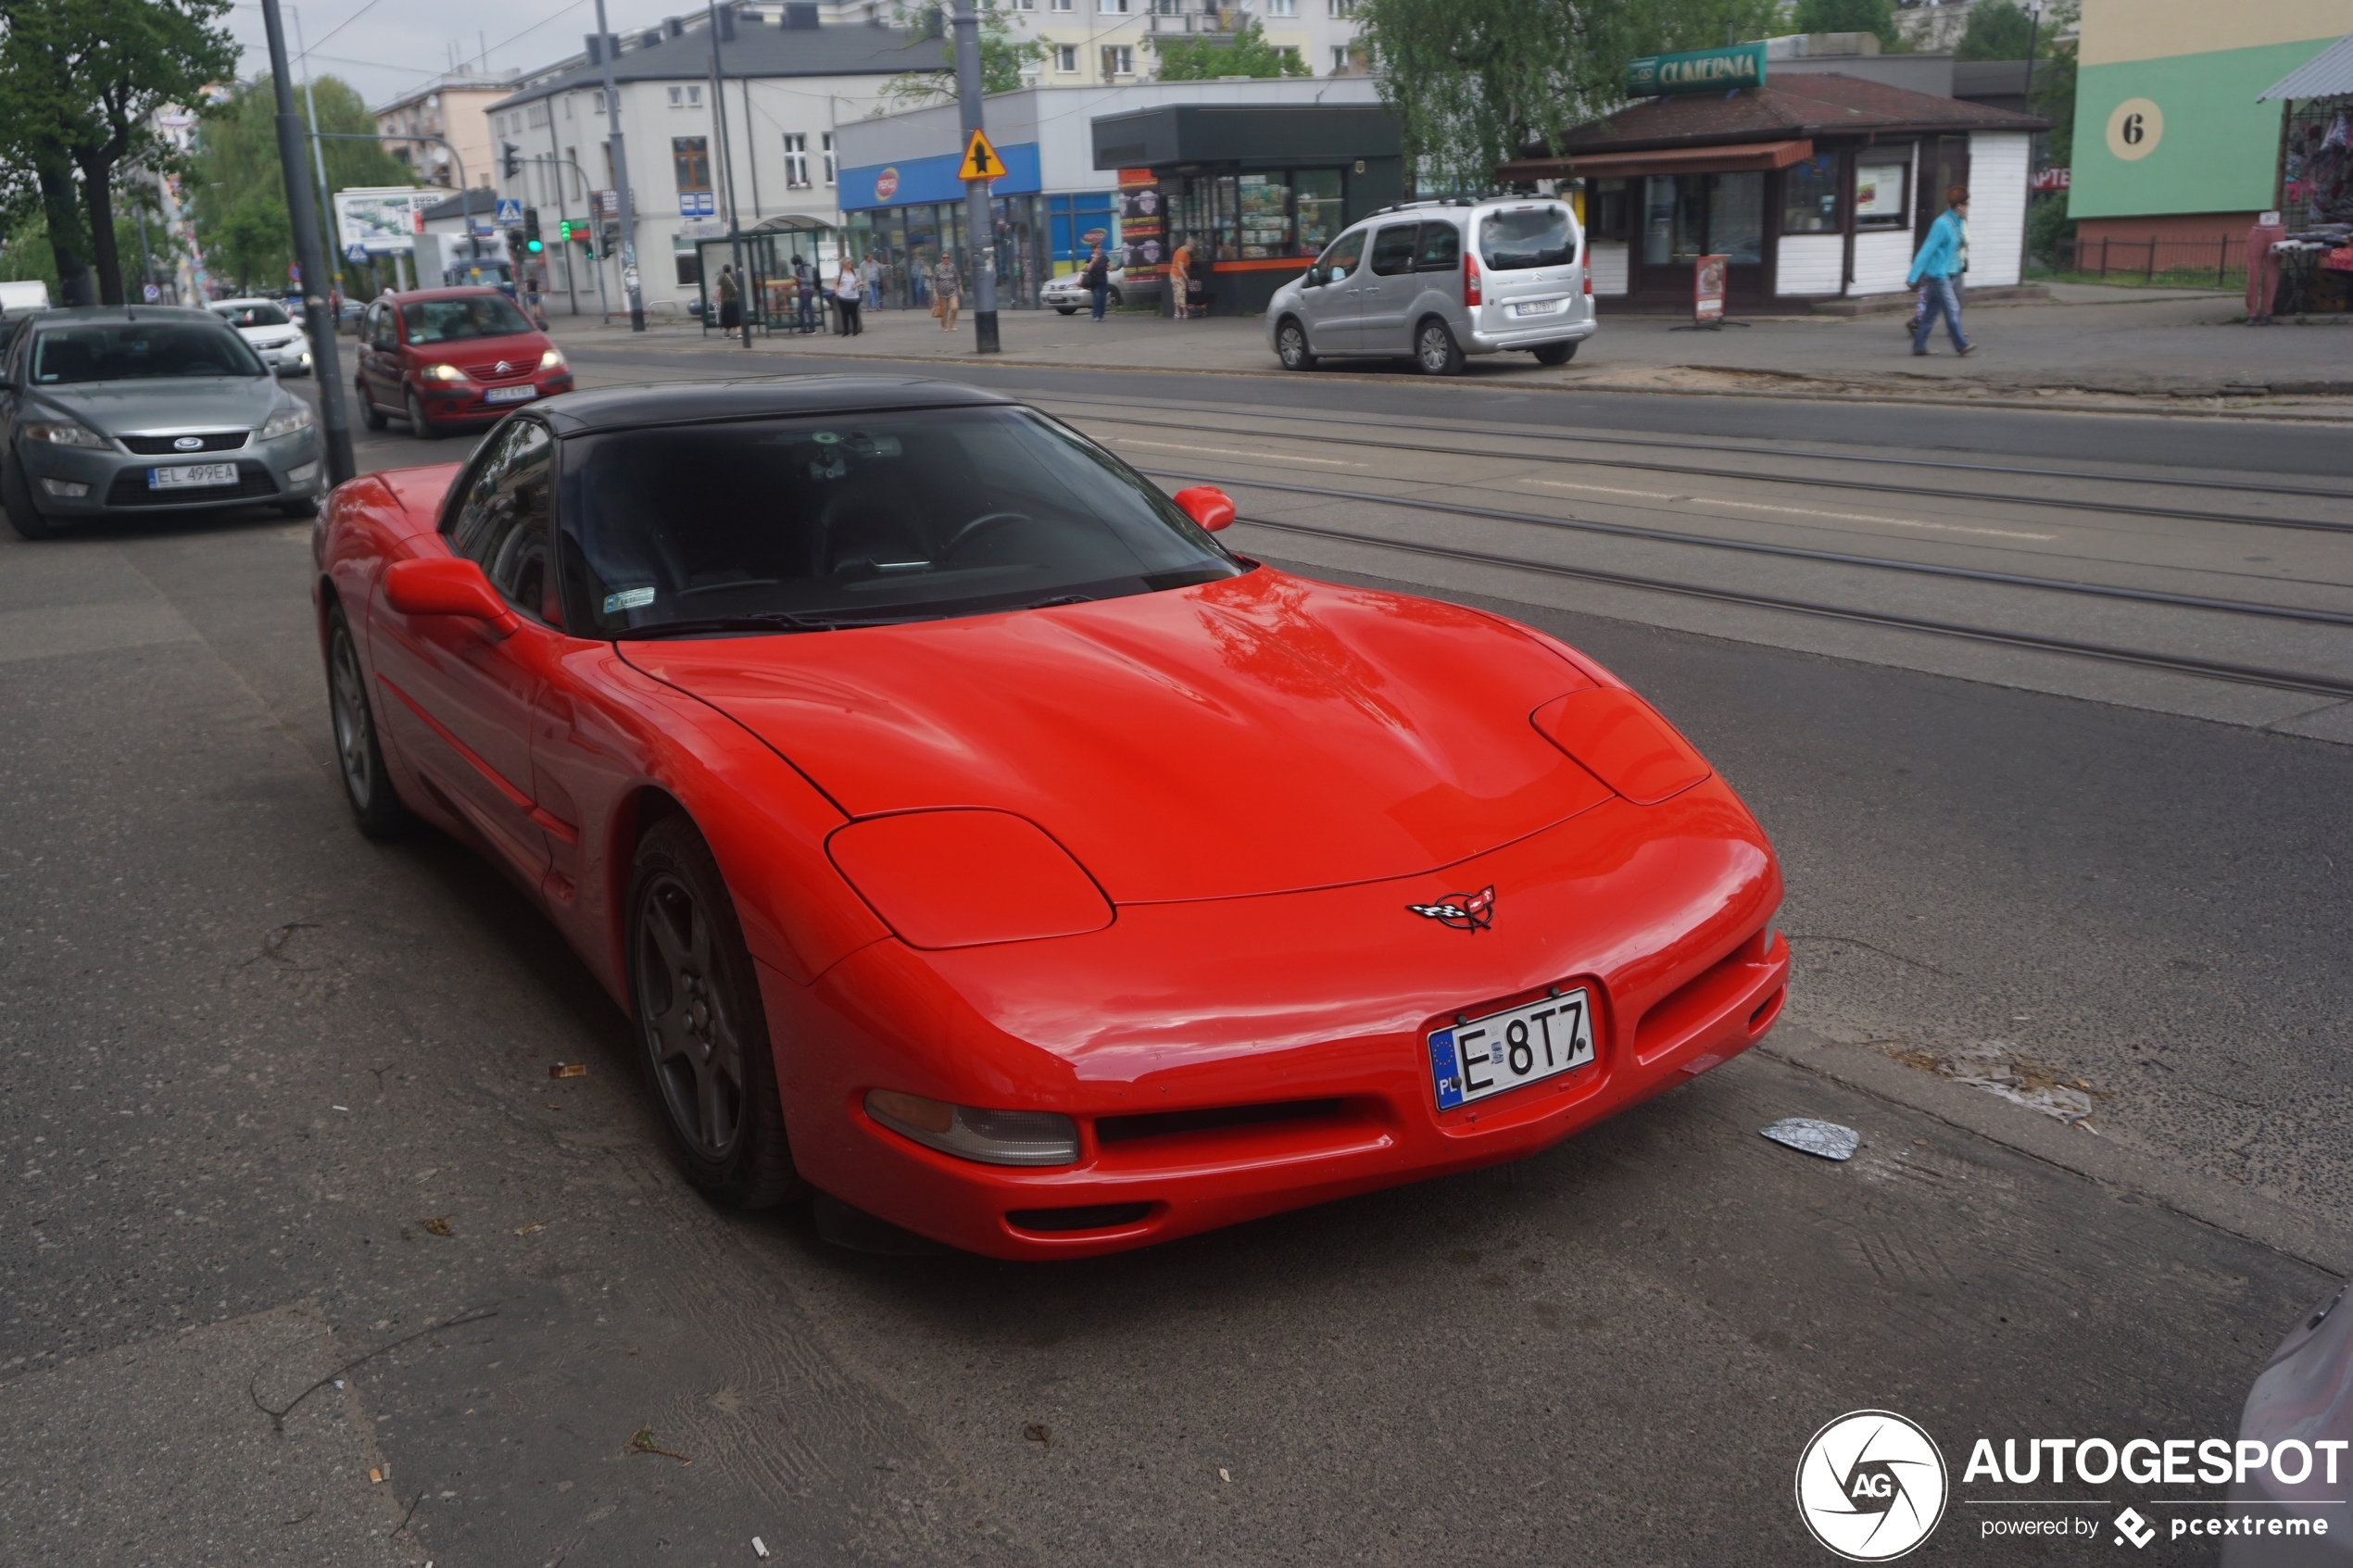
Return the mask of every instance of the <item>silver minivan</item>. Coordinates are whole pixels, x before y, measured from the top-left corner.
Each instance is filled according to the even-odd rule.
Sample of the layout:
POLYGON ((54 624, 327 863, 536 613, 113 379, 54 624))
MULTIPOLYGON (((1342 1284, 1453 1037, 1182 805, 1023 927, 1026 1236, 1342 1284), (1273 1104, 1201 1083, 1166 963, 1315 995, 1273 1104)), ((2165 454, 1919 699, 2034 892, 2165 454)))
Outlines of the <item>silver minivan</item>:
POLYGON ((1307 271, 1275 293, 1266 311, 1268 344, 1287 369, 1307 370, 1325 357, 1412 357, 1427 374, 1457 374, 1469 355, 1528 350, 1543 365, 1564 364, 1597 329, 1582 232, 1567 199, 1529 196, 1415 202, 1385 208, 1339 235, 1307 271))

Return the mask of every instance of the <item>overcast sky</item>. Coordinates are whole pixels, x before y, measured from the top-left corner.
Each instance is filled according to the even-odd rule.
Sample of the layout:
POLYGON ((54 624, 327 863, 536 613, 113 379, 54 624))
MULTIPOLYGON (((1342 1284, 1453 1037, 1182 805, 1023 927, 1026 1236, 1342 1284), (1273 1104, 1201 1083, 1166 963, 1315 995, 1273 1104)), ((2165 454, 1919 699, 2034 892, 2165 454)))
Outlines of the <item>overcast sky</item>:
MULTIPOLYGON (((532 69, 577 52, 596 25, 593 0, 282 0, 287 13, 288 48, 296 51, 296 19, 311 50, 311 74, 338 76, 353 85, 371 107, 384 103, 449 69, 454 57, 480 65, 485 49, 492 70, 532 69)), ((238 0, 228 22, 244 48, 239 75, 250 79, 267 73, 268 56, 261 7, 256 0, 238 0)), ((640 30, 670 15, 698 11, 696 0, 606 0, 608 22, 615 32, 640 30)))

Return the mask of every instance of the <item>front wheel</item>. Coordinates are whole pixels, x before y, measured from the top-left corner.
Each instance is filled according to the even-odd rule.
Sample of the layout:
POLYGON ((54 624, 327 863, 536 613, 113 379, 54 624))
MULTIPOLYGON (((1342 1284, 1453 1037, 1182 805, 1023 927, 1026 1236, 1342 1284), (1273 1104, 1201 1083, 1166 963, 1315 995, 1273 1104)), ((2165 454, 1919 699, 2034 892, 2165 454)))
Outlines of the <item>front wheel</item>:
POLYGON ((30 488, 19 466, 0 459, 0 506, 4 506, 11 525, 21 537, 29 541, 47 540, 55 536, 57 526, 39 511, 31 500, 30 488))
POLYGON ((421 399, 412 388, 406 393, 407 416, 413 435, 420 440, 436 440, 442 434, 441 430, 427 416, 421 399))
POLYGON ((346 617, 339 605, 330 610, 328 629, 328 678, 333 735, 346 801, 363 835, 384 841, 401 835, 413 823, 413 817, 398 797, 388 777, 362 671, 346 617))
POLYGON ((1107 308, 1120 308, 1123 303, 1121 293, 1118 288, 1113 287, 1107 290, 1107 308))
POLYGON ((1558 343, 1542 345, 1533 350, 1533 356, 1538 363, 1547 366, 1557 366, 1567 362, 1574 358, 1578 345, 1574 340, 1558 343))
POLYGON ((1281 363, 1287 370, 1302 371, 1314 370, 1317 362, 1302 327, 1296 320, 1287 319, 1278 327, 1277 337, 1277 349, 1281 363))
POLYGON ((774 1206, 802 1190, 786 1138, 768 1030, 753 969, 724 878, 706 843, 687 819, 673 815, 647 833, 635 857, 627 905, 630 997, 642 1060, 657 1094, 682 1173, 707 1199, 722 1207, 747 1210, 774 1206))
POLYGON ((1418 367, 1424 373, 1433 375, 1452 375, 1460 373, 1465 364, 1465 358, 1455 337, 1443 320, 1433 318, 1425 321, 1418 330, 1416 338, 1416 358, 1418 367))

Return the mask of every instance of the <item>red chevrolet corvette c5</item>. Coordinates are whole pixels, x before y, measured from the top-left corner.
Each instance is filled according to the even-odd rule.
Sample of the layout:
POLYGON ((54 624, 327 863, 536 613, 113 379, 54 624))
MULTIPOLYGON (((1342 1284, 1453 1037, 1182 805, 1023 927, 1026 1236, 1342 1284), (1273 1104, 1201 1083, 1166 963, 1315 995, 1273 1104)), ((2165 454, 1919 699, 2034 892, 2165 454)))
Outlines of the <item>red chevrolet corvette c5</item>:
POLYGON ((466 464, 374 474, 335 489, 317 528, 315 594, 342 776, 361 832, 384 837, 422 819, 478 847, 548 914, 625 1010, 686 1175, 715 1202, 757 1207, 812 1187, 942 1243, 1009 1259, 1129 1248, 1295 1207, 1527 1155, 1721 1062, 1762 1037, 1783 1004, 1788 952, 1771 926, 1782 887, 1773 851, 1741 800, 1667 722, 1602 668, 1541 633, 1477 609, 1290 576, 1221 545, 1233 506, 1208 486, 1165 495, 1085 436, 1009 399, 920 379, 802 378, 585 391, 510 415, 466 464))

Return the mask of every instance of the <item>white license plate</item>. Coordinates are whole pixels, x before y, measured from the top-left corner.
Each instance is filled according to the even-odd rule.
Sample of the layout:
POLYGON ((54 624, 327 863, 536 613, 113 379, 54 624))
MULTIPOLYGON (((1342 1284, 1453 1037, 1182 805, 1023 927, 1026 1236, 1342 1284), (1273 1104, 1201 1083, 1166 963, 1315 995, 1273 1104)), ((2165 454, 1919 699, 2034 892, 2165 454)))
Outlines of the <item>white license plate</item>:
POLYGON ((1594 1060, 1595 1051, 1588 993, 1579 988, 1430 1033, 1428 1044, 1439 1110, 1446 1110, 1550 1077, 1594 1060))
POLYGON ((484 396, 486 403, 501 403, 531 400, 536 396, 536 387, 525 385, 489 389, 484 396))
POLYGON ((1558 309, 1561 302, 1554 300, 1523 302, 1513 305, 1513 311, 1516 316, 1528 317, 1552 314, 1558 309))
POLYGON ((215 463, 165 468, 154 468, 149 470, 148 481, 150 488, 155 490, 214 486, 237 483, 240 479, 237 465, 233 463, 215 463))

